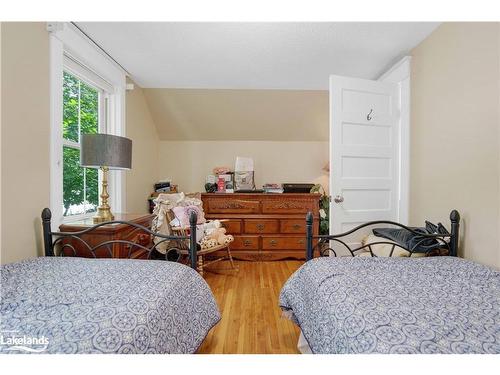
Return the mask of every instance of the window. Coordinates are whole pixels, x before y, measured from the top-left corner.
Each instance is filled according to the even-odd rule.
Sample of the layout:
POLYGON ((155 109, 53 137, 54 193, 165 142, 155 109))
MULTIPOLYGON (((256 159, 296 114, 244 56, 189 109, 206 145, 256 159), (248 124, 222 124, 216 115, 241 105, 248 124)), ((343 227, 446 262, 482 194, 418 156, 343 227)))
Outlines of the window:
POLYGON ((99 90, 68 72, 64 70, 63 77, 63 120, 62 124, 63 146, 63 216, 78 215, 95 212, 99 202, 99 181, 97 169, 80 167, 80 134, 96 134, 104 127, 99 125, 99 105, 102 94, 99 90))
MULTIPOLYGON (((46 24, 50 35, 50 61, 51 131, 50 206, 52 217, 53 229, 65 221, 73 221, 93 216, 99 202, 100 170, 80 167, 80 138, 83 133, 104 133, 125 136, 125 98, 126 80, 125 71, 72 24, 55 22, 46 24)), ((125 212, 125 189, 124 176, 121 171, 109 171, 109 181, 110 203, 114 212, 125 212)))

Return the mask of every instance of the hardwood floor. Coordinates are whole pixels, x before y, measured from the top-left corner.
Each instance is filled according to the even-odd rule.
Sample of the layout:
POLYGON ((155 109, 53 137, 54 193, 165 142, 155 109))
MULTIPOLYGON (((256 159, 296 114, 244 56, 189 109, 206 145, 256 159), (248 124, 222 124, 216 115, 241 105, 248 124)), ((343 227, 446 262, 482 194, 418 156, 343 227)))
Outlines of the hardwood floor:
POLYGON ((228 262, 221 262, 211 268, 219 273, 206 272, 205 279, 210 286, 214 294, 221 312, 222 318, 218 325, 211 330, 198 352, 203 353, 258 354, 271 353, 275 354, 286 353, 298 353, 297 342, 299 335, 299 328, 288 319, 282 317, 278 302, 279 293, 283 285, 288 278, 304 262, 291 260, 287 261, 259 262, 238 261, 239 272, 230 271, 228 262))

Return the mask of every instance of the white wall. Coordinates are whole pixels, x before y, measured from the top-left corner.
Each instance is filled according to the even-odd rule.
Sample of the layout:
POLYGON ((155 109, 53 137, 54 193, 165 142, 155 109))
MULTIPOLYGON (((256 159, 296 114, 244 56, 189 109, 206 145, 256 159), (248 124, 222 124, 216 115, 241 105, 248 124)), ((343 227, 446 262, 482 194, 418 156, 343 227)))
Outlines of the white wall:
POLYGON ((457 209, 462 214, 460 252, 466 258, 500 268, 500 222, 499 218, 500 200, 500 155, 499 151, 500 123, 499 103, 500 91, 500 29, 498 23, 445 23, 412 51, 411 102, 411 155, 410 224, 422 224, 425 219, 450 223, 448 218, 450 209, 457 209))
POLYGON ((212 169, 217 166, 227 166, 234 169, 235 157, 240 156, 253 157, 255 166, 255 179, 257 187, 261 187, 265 183, 304 182, 314 182, 326 174, 322 169, 328 160, 328 142, 283 142, 261 141, 160 141, 159 158, 159 178, 171 177, 181 191, 204 191, 204 187, 206 176, 212 173, 212 169))
POLYGON ((158 130, 159 138, 166 141, 282 141, 328 141, 328 120, 329 114, 328 91, 302 90, 250 90, 246 89, 232 90, 208 89, 142 89, 158 130))
POLYGON ((2 126, 1 153, 1 197, 2 203, 1 214, 2 218, 1 263, 7 263, 32 257, 42 254, 41 231, 41 222, 40 215, 43 208, 49 206, 50 181, 49 176, 50 121, 49 84, 49 37, 44 23, 3 22, 1 26, 2 50, 1 72, 2 76, 1 89, 2 112, 1 117, 2 126))
POLYGON ((148 204, 146 199, 153 189, 153 185, 158 179, 158 159, 159 139, 156 127, 151 116, 142 88, 135 84, 134 89, 126 92, 126 136, 133 141, 132 169, 126 172, 126 198, 127 202, 126 207, 128 213, 144 213, 148 212, 148 204))
MULTIPOLYGON (((2 63, 2 36, 1 38, 2 32, 1 34, 2 26, 2 22, 0 22, 0 149, 1 147, 2 131, 2 118, 1 114, 2 102, 2 92, 1 88, 2 84, 2 67, 1 69, 2 63)), ((1 248, 2 238, 2 217, 1 213, 2 205, 2 201, 1 197, 2 191, 2 187, 1 172, 0 174, 0 246, 1 248)), ((0 150, 0 167, 2 162, 1 155, 1 149, 0 150)), ((2 263, 1 260, 1 255, 0 257, 0 264, 2 263)), ((1 254, 1 250, 0 253, 1 254)))

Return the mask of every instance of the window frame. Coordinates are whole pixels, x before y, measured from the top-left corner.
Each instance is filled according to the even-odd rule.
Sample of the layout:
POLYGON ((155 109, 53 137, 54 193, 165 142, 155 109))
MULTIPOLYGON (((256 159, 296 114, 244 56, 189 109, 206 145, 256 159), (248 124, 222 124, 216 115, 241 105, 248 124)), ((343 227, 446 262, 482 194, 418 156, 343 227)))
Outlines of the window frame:
MULTIPOLYGON (((62 133, 63 113, 63 72, 67 71, 93 87, 104 90, 102 97, 104 104, 99 106, 99 123, 105 123, 104 132, 115 135, 125 136, 125 106, 126 72, 71 23, 63 22, 47 23, 47 28, 49 32, 50 54, 50 117, 51 121, 50 144, 50 206, 52 213, 52 222, 55 228, 65 222, 72 222, 96 215, 92 212, 78 215, 63 216, 63 148, 64 142, 62 133)), ((109 184, 110 202, 113 212, 125 212, 125 171, 112 170, 109 174, 108 180, 109 184)), ((99 172, 99 183, 101 177, 99 172)))
MULTIPOLYGON (((92 88, 98 92, 98 127, 97 131, 100 133, 107 133, 107 120, 105 116, 107 103, 107 98, 109 94, 104 87, 97 87, 96 80, 92 80, 92 75, 83 68, 75 69, 74 65, 67 62, 71 61, 68 57, 64 55, 63 72, 71 75, 92 88)), ((81 134, 79 130, 78 135, 78 140, 77 142, 67 139, 61 134, 62 140, 62 148, 67 147, 81 151, 81 140, 80 138, 81 134)), ((63 222, 77 221, 91 217, 95 215, 95 211, 85 213, 65 216, 63 215, 63 222)), ((98 194, 100 195, 102 188, 102 174, 100 170, 98 170, 98 194)), ((62 156, 63 166, 64 168, 64 161, 62 156)), ((85 173, 84 175, 84 185, 85 183, 85 173)), ((62 191, 64 195, 64 185, 62 191)), ((63 103, 63 109, 64 107, 64 101, 63 103)))

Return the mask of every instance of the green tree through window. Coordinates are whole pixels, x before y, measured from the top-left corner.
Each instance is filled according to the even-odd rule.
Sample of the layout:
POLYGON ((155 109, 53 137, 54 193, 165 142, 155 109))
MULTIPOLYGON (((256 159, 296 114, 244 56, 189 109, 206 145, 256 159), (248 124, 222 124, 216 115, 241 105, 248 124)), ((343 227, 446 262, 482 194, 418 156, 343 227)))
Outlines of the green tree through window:
POLYGON ((96 210, 98 203, 98 169, 80 168, 80 134, 97 133, 99 129, 99 91, 71 74, 64 72, 63 77, 63 207, 64 216, 88 213, 96 210))

